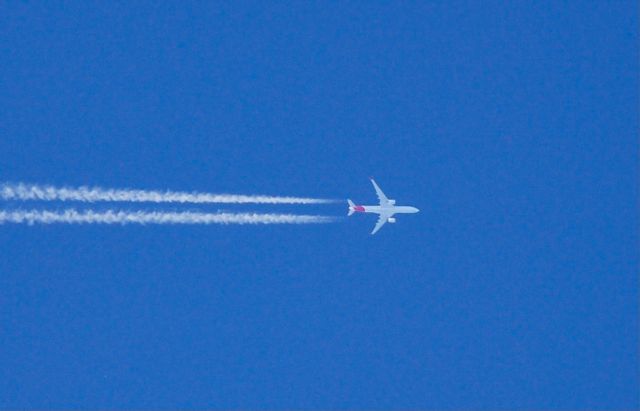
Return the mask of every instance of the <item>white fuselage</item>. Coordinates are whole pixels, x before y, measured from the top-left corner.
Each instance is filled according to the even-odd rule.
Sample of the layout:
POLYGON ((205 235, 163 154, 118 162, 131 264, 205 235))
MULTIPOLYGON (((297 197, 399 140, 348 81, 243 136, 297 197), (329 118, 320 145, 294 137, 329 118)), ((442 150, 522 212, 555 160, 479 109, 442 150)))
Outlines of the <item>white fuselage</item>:
POLYGON ((374 213, 379 214, 383 213, 396 214, 400 214, 415 213, 419 212, 419 209, 409 206, 368 206, 356 205, 353 209, 354 212, 374 213))

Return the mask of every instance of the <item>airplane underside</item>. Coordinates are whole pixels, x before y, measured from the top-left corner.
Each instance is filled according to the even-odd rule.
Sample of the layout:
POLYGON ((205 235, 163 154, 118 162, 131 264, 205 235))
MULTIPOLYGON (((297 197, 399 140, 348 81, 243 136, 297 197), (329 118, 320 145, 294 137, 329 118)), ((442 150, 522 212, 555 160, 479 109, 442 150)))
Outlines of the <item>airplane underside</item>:
POLYGON ((358 213, 374 213, 379 215, 376 225, 371 233, 373 235, 387 222, 392 223, 396 222, 395 214, 402 214, 415 213, 419 212, 419 209, 409 206, 395 206, 396 201, 390 199, 389 200, 372 178, 371 180, 381 205, 373 206, 356 205, 348 198, 348 216, 350 216, 357 212, 358 213))

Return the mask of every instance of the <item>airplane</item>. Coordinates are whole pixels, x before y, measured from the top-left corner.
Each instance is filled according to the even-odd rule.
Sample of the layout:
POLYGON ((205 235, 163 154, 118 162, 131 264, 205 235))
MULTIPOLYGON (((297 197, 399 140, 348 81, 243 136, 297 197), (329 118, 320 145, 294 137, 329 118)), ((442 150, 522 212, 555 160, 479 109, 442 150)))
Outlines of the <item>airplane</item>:
POLYGON ((419 212, 419 209, 411 206, 395 206, 396 200, 388 199, 376 183, 373 178, 370 178, 376 192, 380 204, 376 206, 366 206, 354 204, 352 200, 348 199, 347 201, 349 206, 348 212, 348 216, 352 215, 356 212, 380 214, 378 220, 371 234, 372 235, 376 233, 386 222, 392 223, 396 223, 396 218, 392 217, 396 214, 413 213, 419 212))

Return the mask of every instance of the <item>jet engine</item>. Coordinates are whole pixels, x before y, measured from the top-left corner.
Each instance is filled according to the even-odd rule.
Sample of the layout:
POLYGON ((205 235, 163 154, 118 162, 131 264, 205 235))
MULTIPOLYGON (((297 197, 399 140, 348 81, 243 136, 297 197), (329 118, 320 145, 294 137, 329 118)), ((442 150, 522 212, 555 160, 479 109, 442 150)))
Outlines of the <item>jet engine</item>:
POLYGON ((394 223, 396 222, 396 218, 391 217, 386 220, 390 223, 394 223))
POLYGON ((392 199, 388 200, 388 201, 390 205, 394 205, 396 204, 396 200, 392 199))

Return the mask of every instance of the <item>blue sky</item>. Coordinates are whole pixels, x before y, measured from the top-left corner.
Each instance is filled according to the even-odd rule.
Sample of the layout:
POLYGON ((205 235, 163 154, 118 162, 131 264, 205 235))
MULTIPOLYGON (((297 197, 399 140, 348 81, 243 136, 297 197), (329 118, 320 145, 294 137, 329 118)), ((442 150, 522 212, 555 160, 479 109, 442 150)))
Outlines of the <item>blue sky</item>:
MULTIPOLYGON (((276 226, 0 226, 0 408, 21 408, 500 409, 631 409, 640 407, 638 276, 638 10, 636 2, 442 2, 401 3, 135 2, 55 2, 4 4, 0 13, 0 166, 1 181, 338 198, 369 204, 376 199, 367 177, 372 174, 390 197, 422 209, 369 236, 376 217, 359 215, 328 225, 276 226)), ((236 206, 223 209, 346 215, 346 203, 308 206, 236 206)), ((2 209, 31 208, 64 209, 66 204, 2 202, 2 209)), ((163 206, 168 210, 217 211, 220 206, 163 206)))

